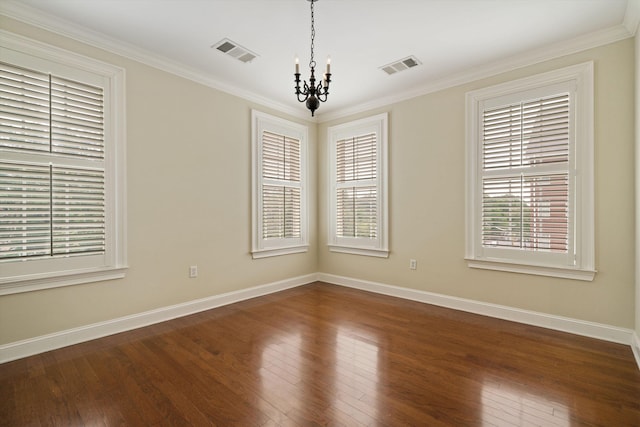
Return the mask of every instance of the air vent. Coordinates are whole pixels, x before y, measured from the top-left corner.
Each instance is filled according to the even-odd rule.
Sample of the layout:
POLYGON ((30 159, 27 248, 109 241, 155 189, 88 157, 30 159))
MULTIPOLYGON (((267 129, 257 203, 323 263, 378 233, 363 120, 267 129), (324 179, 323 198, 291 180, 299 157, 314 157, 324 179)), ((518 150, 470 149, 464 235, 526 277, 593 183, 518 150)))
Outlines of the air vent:
POLYGON ((395 73, 409 69, 421 64, 421 63, 417 58, 413 56, 408 57, 400 60, 380 67, 380 69, 387 73, 389 75, 395 74, 395 73))
POLYGON ((234 42, 228 39, 224 39, 219 42, 213 45, 212 48, 214 48, 221 52, 226 54, 244 63, 248 63, 255 59, 258 55, 254 53, 234 42))

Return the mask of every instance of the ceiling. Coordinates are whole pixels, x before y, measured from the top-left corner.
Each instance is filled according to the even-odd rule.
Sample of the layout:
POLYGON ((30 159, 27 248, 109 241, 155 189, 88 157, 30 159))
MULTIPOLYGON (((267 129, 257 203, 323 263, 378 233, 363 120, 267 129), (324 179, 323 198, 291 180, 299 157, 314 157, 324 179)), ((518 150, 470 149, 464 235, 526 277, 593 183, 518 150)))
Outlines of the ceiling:
MULTIPOLYGON (((552 57, 632 36, 637 25, 638 0, 594 0, 320 0, 315 3, 315 56, 321 70, 330 54, 332 75, 331 94, 315 114, 321 119, 366 109, 552 57), (389 76, 380 67, 412 55, 422 64, 389 76)), ((0 0, 1 13, 116 52, 223 90, 308 119, 310 113, 295 99, 293 77, 295 55, 300 57, 301 78, 308 79, 310 48, 310 2, 303 0, 0 0), (259 56, 245 64, 211 47, 226 37, 259 56)))

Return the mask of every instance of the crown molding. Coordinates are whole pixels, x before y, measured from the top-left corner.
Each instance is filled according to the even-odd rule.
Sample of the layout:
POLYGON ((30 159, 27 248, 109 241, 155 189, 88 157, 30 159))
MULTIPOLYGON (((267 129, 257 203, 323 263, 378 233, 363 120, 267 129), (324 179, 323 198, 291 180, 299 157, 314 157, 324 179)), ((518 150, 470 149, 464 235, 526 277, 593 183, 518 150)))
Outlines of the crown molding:
POLYGON ((321 123, 372 110, 410 99, 539 63, 615 42, 634 36, 640 23, 640 0, 629 0, 623 23, 617 26, 544 47, 529 51, 498 61, 431 81, 427 84, 407 91, 373 101, 325 113, 318 113, 314 119, 309 118, 306 111, 283 104, 231 85, 222 82, 193 68, 118 40, 111 38, 92 30, 42 12, 13 0, 3 0, 0 14, 63 36, 145 64, 167 72, 278 111, 309 122, 321 123))
POLYGON ((160 55, 157 55, 128 43, 107 36, 103 34, 60 18, 44 13, 36 9, 12 0, 3 0, 0 9, 0 14, 5 16, 65 37, 147 65, 206 86, 281 112, 308 121, 316 121, 308 118, 306 112, 255 94, 255 93, 227 84, 215 79, 199 70, 189 67, 160 55))
POLYGON ((628 0, 626 13, 624 18, 623 25, 632 36, 635 36, 639 26, 640 22, 640 0, 628 0))
MULTIPOLYGON (((318 122, 325 122, 372 110, 431 93, 472 82, 565 56, 633 37, 634 33, 629 30, 628 26, 637 26, 640 16, 640 6, 633 12, 629 7, 625 16, 625 24, 620 25, 551 45, 529 51, 465 71, 453 74, 443 78, 434 80, 423 86, 391 96, 377 99, 371 102, 323 114, 318 115, 318 122), (626 18, 635 13, 635 17, 626 18)), ((630 0, 629 4, 640 4, 640 0, 630 0)))

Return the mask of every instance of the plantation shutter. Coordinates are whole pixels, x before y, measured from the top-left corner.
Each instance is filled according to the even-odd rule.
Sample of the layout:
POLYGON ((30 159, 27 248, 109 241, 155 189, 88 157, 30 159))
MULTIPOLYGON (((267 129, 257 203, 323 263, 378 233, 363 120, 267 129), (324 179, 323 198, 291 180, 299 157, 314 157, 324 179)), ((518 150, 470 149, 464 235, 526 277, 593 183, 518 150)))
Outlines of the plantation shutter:
POLYGON ((0 62, 0 149, 2 153, 0 164, 0 260, 103 254, 105 250, 105 180, 104 151, 104 97, 102 88, 38 72, 0 62))
POLYGON ((301 238, 301 140, 267 131, 262 132, 262 234, 264 239, 301 238))
POLYGON ((377 165, 378 161, 376 132, 336 141, 336 233, 338 237, 361 237, 375 239, 378 234, 378 227, 377 208, 378 204, 377 185, 377 165))
POLYGON ((482 115, 482 245, 486 247, 516 248, 536 251, 567 252, 569 247, 569 167, 571 147, 571 109, 569 93, 486 109, 482 115))

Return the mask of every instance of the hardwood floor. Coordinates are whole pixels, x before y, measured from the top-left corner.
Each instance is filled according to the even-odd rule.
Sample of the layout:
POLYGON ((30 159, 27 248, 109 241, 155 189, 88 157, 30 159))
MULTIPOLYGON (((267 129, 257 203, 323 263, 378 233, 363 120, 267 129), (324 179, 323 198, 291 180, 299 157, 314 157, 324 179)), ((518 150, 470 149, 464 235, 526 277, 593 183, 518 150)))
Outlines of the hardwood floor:
POLYGON ((306 426, 329 425, 352 426, 640 426, 640 374, 630 347, 321 283, 317 283, 0 365, 0 424, 4 426, 156 426, 210 425, 229 426, 306 426))

